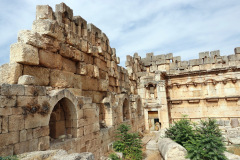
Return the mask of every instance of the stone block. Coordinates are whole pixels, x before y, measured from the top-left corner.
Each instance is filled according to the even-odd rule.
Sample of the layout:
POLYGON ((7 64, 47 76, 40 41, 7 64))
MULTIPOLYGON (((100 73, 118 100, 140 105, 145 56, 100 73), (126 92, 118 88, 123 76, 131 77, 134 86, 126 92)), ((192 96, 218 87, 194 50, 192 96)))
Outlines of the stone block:
POLYGON ((55 12, 57 12, 64 13, 65 16, 71 20, 73 19, 73 10, 64 3, 59 3, 61 4, 57 4, 55 7, 55 12))
POLYGON ((55 70, 51 70, 50 77, 50 86, 54 87, 69 88, 73 88, 73 86, 74 74, 70 72, 55 70))
POLYGON ((38 143, 38 150, 45 150, 49 149, 50 145, 49 142, 50 144, 50 137, 48 136, 43 137, 39 138, 38 143))
POLYGON ((80 75, 74 75, 73 83, 73 87, 79 90, 80 89, 82 89, 82 76, 80 75))
POLYGON ((6 146, 12 144, 18 143, 19 141, 19 132, 10 132, 8 133, 0 134, 0 146, 6 146))
POLYGON ((99 68, 98 67, 94 65, 93 68, 93 77, 95 78, 99 78, 99 68))
POLYGON ((86 53, 88 52, 88 41, 83 39, 80 39, 80 45, 79 46, 80 50, 86 53))
POLYGON ((0 117, 0 134, 2 131, 2 117, 0 117))
POLYGON ((37 100, 36 97, 32 96, 18 96, 17 99, 17 106, 20 107, 29 107, 37 104, 37 100))
POLYGON ((82 137, 84 134, 84 127, 81 127, 77 129, 77 137, 82 137))
POLYGON ((20 133, 20 142, 26 141, 27 139, 27 130, 21 130, 20 133))
POLYGON ((16 44, 12 44, 10 48, 10 62, 13 63, 18 63, 32 65, 38 65, 39 63, 39 59, 38 50, 37 48, 27 44, 21 43, 14 43, 16 44))
POLYGON ((20 76, 18 80, 18 84, 27 85, 34 85, 35 83, 35 77, 34 76, 26 75, 22 75, 24 76, 20 76))
POLYGON ((56 54, 45 50, 39 50, 39 61, 40 65, 41 65, 48 68, 58 69, 62 69, 62 65, 63 61, 62 60, 62 56, 60 54, 56 54))
POLYGON ((73 50, 74 54, 74 55, 72 59, 76 61, 79 61, 84 62, 85 58, 84 60, 84 53, 76 49, 73 50))
POLYGON ((234 50, 235 54, 240 54, 240 47, 236 47, 234 50))
POLYGON ((41 127, 38 127, 34 129, 33 130, 33 136, 34 140, 36 138, 47 136, 49 135, 49 126, 45 126, 41 127))
POLYGON ((77 74, 84 75, 88 74, 87 73, 87 65, 85 63, 79 62, 77 65, 77 74))
POLYGON ((23 141, 25 142, 21 142, 14 145, 14 154, 19 154, 24 153, 29 151, 29 142, 27 141, 23 141))
POLYGON ((0 96, 0 108, 11 107, 15 107, 16 105, 16 96, 0 96))
POLYGON ((12 85, 8 84, 3 84, 1 87, 1 94, 5 96, 14 96, 19 95, 17 96, 24 95, 24 87, 23 85, 13 84, 12 85))
POLYGON ((18 82, 18 78, 22 75, 23 67, 21 64, 17 63, 10 63, 8 64, 4 64, 0 66, 0 84, 6 83, 11 84, 16 84, 18 82))
POLYGON ((13 155, 13 145, 10 145, 6 146, 1 146, 0 149, 0 154, 2 157, 7 156, 13 155))
POLYGON ((45 86, 47 86, 49 84, 50 76, 50 70, 46 68, 40 67, 34 67, 28 66, 24 66, 23 73, 25 75, 30 75, 35 77, 36 79, 36 85, 45 86))
POLYGON ((2 128, 2 133, 8 133, 9 129, 8 131, 9 126, 8 121, 9 123, 8 115, 7 117, 6 115, 2 117, 2 123, 1 130, 2 128))
POLYGON ((18 131, 24 129, 24 119, 23 115, 11 115, 13 116, 9 116, 9 130, 10 132, 14 131, 18 131))
POLYGON ((12 108, 8 107, 6 108, 0 108, 0 116, 7 116, 12 115, 12 108))
POLYGON ((30 96, 45 96, 47 91, 46 92, 46 87, 42 86, 25 86, 25 95, 30 96))
POLYGON ((65 39, 63 32, 63 28, 58 25, 57 21, 48 19, 38 19, 33 22, 32 29, 33 32, 37 32, 41 35, 47 35, 55 38, 62 42, 66 40, 65 39))
POLYGON ((44 44, 43 36, 42 38, 41 35, 35 32, 33 32, 29 30, 22 30, 18 32, 18 42, 28 44, 33 46, 37 48, 45 48, 46 50, 46 44, 44 44))
POLYGON ((171 53, 169 53, 165 55, 165 59, 169 60, 173 58, 173 54, 171 53))
POLYGON ((229 120, 225 120, 224 123, 225 126, 230 126, 230 121, 229 120))
POLYGON ((99 82, 99 91, 108 91, 109 83, 109 81, 107 80, 100 79, 99 82))
POLYGON ((210 54, 211 58, 219 57, 220 55, 220 51, 218 50, 214 51, 211 51, 210 54))
POLYGON ((62 69, 65 71, 69 72, 76 73, 76 69, 77 71, 76 66, 76 62, 70 60, 65 58, 62 58, 62 69))
POLYGON ((98 90, 99 86, 98 80, 97 79, 86 76, 83 76, 82 79, 82 88, 83 90, 94 91, 98 90))
POLYGON ((173 57, 173 63, 177 63, 181 61, 181 57, 179 56, 175 57, 173 57))
POLYGON ((36 17, 37 21, 39 19, 49 19, 54 20, 54 13, 52 9, 49 5, 37 5, 36 10, 36 17))
POLYGON ((29 152, 36 151, 38 150, 38 139, 33 139, 29 140, 29 152))
POLYGON ((193 60, 189 60, 189 65, 194 66, 199 65, 200 64, 199 59, 191 59, 193 60))
POLYGON ((231 125, 234 129, 235 128, 239 126, 239 123, 238 118, 231 118, 231 125))
POLYGON ((33 139, 33 134, 32 130, 34 129, 27 129, 27 140, 29 140, 33 139))
POLYGON ((200 52, 199 55, 199 59, 202 59, 209 58, 209 51, 205 51, 207 52, 200 52))
POLYGON ((24 119, 25 129, 38 128, 36 127, 44 126, 48 125, 49 122, 48 119, 43 117, 42 115, 38 114, 34 114, 34 116, 30 115, 26 115, 24 119))
POLYGON ((159 59, 156 61, 156 65, 159 65, 167 63, 166 62, 166 60, 164 59, 159 59))
POLYGON ((64 57, 69 58, 73 58, 74 57, 74 53, 73 50, 68 44, 62 43, 60 46, 60 50, 59 51, 60 55, 62 55, 64 57))

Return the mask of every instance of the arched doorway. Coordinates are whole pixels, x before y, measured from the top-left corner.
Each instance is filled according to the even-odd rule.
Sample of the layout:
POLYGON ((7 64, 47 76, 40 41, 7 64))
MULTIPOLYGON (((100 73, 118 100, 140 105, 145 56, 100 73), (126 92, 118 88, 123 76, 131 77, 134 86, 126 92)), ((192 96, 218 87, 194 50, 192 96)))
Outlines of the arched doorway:
POLYGON ((123 121, 129 120, 130 118, 130 113, 129 106, 129 102, 126 98, 123 103, 123 121))
POLYGON ((76 131, 76 126, 73 126, 73 122, 76 121, 76 113, 74 104, 68 99, 66 98, 62 98, 54 107, 50 116, 50 120, 49 125, 50 133, 49 135, 53 141, 54 140, 65 138, 63 139, 71 138, 75 138, 76 136, 75 129, 76 131))

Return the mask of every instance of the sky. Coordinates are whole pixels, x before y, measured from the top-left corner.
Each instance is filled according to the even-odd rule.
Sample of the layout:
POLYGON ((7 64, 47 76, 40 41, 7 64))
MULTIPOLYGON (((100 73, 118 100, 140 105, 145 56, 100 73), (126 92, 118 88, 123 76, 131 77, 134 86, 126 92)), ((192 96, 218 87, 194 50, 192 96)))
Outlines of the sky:
POLYGON ((121 59, 120 66, 125 66, 126 55, 132 55, 136 52, 143 58, 147 53, 152 52, 156 55, 171 53, 175 56, 181 56, 182 60, 197 59, 199 52, 206 51, 220 50, 221 55, 225 55, 234 54, 234 47, 240 47, 240 0, 64 0, 60 1, 56 0, 0 0, 0 64, 9 63, 10 45, 17 42, 17 33, 21 30, 31 29, 32 23, 35 19, 35 15, 36 5, 50 5, 55 11, 55 5, 64 2, 73 10, 75 16, 79 15, 85 19, 88 23, 92 23, 103 31, 109 38, 111 47, 116 49, 117 56, 121 59))

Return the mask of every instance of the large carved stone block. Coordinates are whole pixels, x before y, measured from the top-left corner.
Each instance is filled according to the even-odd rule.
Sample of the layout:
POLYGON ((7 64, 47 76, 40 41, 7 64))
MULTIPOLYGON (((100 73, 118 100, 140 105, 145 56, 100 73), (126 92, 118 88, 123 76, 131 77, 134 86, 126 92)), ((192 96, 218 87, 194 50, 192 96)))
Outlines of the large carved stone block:
POLYGON ((33 65, 38 65, 39 63, 38 49, 30 45, 22 43, 14 43, 16 44, 12 44, 10 50, 10 62, 13 63, 15 62, 24 64, 33 65))
POLYGON ((39 59, 40 63, 39 61, 40 65, 41 65, 48 68, 58 69, 62 69, 62 63, 63 65, 62 56, 60 54, 56 54, 45 50, 40 50, 39 53, 39 59))
POLYGON ((47 5, 37 5, 36 10, 36 17, 37 21, 39 19, 49 19, 54 20, 54 15, 53 11, 51 7, 47 5))
POLYGON ((74 74, 70 72, 63 71, 57 70, 52 70, 50 74, 50 85, 53 87, 69 88, 73 88, 73 84, 74 74))
POLYGON ((38 19, 33 22, 32 30, 33 32, 37 32, 42 35, 47 35, 55 38, 59 40, 60 41, 65 41, 65 38, 63 32, 63 28, 62 28, 58 25, 57 21, 48 19, 38 19))
POLYGON ((23 74, 26 75, 30 75, 35 77, 36 78, 35 81, 36 85, 47 86, 49 84, 50 78, 50 69, 45 68, 41 67, 35 67, 27 66, 25 65, 23 70, 23 74))
POLYGON ((18 78, 22 75, 23 67, 21 64, 17 63, 7 63, 9 64, 4 64, 1 66, 0 67, 0 84, 6 83, 11 84, 16 84, 18 82, 18 78))

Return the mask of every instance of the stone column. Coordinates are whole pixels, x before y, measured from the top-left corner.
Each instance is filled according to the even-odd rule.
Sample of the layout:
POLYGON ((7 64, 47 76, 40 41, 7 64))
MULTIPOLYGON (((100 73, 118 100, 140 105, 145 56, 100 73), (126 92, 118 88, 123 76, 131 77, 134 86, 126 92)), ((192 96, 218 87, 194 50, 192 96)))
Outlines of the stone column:
POLYGON ((157 86, 157 90, 158 98, 160 105, 162 106, 160 110, 160 118, 161 126, 162 130, 164 128, 168 128, 169 126, 169 118, 167 100, 166 93, 166 89, 165 84, 166 84, 165 80, 160 80, 157 86))

